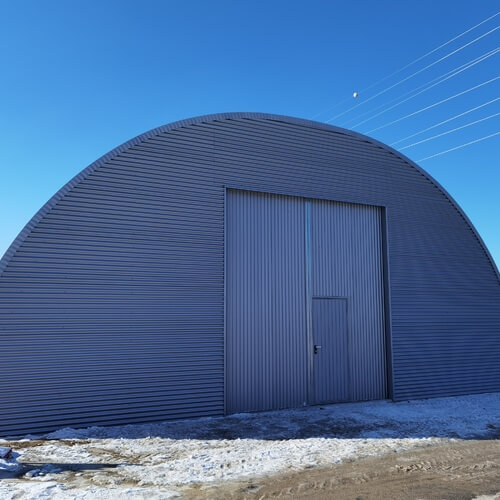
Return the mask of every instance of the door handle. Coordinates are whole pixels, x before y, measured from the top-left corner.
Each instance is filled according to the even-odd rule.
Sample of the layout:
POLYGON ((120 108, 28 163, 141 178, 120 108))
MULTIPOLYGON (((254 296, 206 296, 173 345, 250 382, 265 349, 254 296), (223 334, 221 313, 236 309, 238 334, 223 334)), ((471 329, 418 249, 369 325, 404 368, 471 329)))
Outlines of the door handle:
POLYGON ((318 354, 319 349, 322 349, 322 346, 320 345, 314 345, 314 354, 318 354))

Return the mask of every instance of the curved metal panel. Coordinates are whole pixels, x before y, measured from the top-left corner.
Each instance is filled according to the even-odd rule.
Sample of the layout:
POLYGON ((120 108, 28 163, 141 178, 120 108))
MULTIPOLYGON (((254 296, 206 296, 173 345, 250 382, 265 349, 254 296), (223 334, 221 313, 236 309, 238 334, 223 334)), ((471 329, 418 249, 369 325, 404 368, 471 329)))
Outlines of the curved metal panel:
POLYGON ((490 262, 500 282, 500 272, 486 245, 470 220, 458 204, 444 188, 440 183, 421 167, 397 150, 375 139, 357 132, 328 124, 299 118, 273 114, 249 112, 229 112, 215 114, 203 115, 170 123, 153 129, 125 142, 100 158, 83 170, 67 183, 52 197, 47 202, 33 217, 26 225, 7 250, 0 260, 0 276, 9 260, 22 243, 31 230, 46 213, 68 192, 83 179, 97 168, 122 152, 150 138, 172 130, 192 125, 223 120, 249 119, 260 120, 272 120, 298 124, 309 127, 333 131, 354 137, 379 147, 395 155, 423 175, 438 188, 453 205, 463 218, 480 243, 490 262))
POLYGON ((499 390, 500 382, 500 278, 488 252, 462 212, 436 182, 402 155, 372 139, 327 125, 273 115, 234 113, 196 118, 156 129, 128 142, 97 161, 68 183, 38 212, 12 244, 0 264, 0 348, 5 357, 1 365, 0 390, 7 417, 0 422, 0 433, 33 432, 62 426, 141 421, 224 413, 224 194, 226 185, 263 192, 386 207, 391 302, 393 390, 395 399, 499 390))

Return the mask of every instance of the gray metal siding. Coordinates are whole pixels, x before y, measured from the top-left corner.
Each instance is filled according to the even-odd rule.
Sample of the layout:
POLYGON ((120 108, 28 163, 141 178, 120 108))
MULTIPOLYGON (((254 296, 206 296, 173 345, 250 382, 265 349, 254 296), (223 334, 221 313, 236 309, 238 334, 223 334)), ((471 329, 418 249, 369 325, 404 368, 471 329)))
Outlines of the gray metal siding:
POLYGON ((227 409, 229 413, 301 406, 307 399, 307 347, 305 310, 304 235, 304 208, 302 199, 229 190, 227 196, 227 241, 226 340, 227 344, 226 357, 227 409))
POLYGON ((484 245, 460 209, 428 175, 397 152, 369 138, 327 125, 270 115, 237 113, 187 120, 152 131, 121 146, 86 169, 53 197, 23 230, 0 263, 0 392, 5 412, 0 422, 0 434, 36 431, 70 425, 147 421, 224 412, 224 186, 260 191, 386 207, 388 243, 394 399, 402 399, 500 390, 500 285, 498 274, 484 245))
POLYGON ((377 207, 344 203, 334 203, 326 201, 312 201, 311 206, 312 271, 312 294, 316 297, 346 297, 348 302, 349 347, 349 400, 381 399, 386 397, 386 364, 384 301, 383 290, 381 209, 377 207))
MULTIPOLYGON (((158 167, 144 159, 141 174, 123 158, 116 158, 89 176, 62 199, 33 230, 7 267, 0 280, 2 319, 1 351, 5 357, 0 385, 5 415, 0 424, 2 434, 25 430, 38 431, 65 425, 138 422, 198 415, 220 414, 223 410, 223 222, 223 200, 220 189, 200 185, 195 189, 183 176, 183 168, 172 164, 158 177, 158 167)), ((196 168, 191 168, 191 176, 196 177, 196 168)))

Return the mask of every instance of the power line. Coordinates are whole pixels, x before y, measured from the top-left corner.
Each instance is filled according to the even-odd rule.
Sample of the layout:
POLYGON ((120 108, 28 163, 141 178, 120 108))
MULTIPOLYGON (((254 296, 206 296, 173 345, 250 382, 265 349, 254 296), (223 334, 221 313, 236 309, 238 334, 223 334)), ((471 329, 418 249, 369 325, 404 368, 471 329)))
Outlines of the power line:
POLYGON ((497 101, 500 100, 500 97, 498 97, 480 105, 470 109, 438 123, 403 138, 390 144, 391 147, 399 143, 416 136, 421 134, 427 131, 432 129, 463 116, 497 101))
POLYGON ((420 57, 407 64, 398 70, 394 72, 362 90, 359 92, 364 92, 375 86, 385 80, 397 74, 423 59, 428 56, 461 37, 483 24, 492 19, 500 14, 500 12, 498 12, 456 36, 420 57))
POLYGON ((432 140, 437 138, 468 127, 478 123, 482 122, 500 115, 500 112, 498 112, 489 116, 466 124, 433 136, 411 144, 399 149, 401 151, 409 148, 432 140))
POLYGON ((472 91, 499 79, 500 75, 496 77, 468 89, 459 93, 444 99, 404 116, 380 126, 370 130, 363 134, 368 134, 391 125, 398 122, 432 108, 472 91))
POLYGON ((492 33, 500 28, 500 26, 498 26, 489 31, 449 53, 439 59, 419 70, 390 86, 384 89, 373 96, 341 113, 325 121, 328 123, 333 120, 366 103, 385 93, 395 87, 419 74, 433 66, 438 63, 444 60, 483 38, 488 35, 492 33))
MULTIPOLYGON (((500 51, 499 47, 488 52, 468 63, 462 65, 438 77, 430 82, 435 82, 410 96, 406 98, 370 117, 352 126, 351 128, 355 128, 373 119, 419 95, 444 82, 483 61, 494 55, 500 51), (435 80, 440 80, 436 82, 435 80)), ((409 92, 410 93, 421 88, 421 86, 409 92)), ((386 105, 386 104, 385 104, 371 111, 374 111, 386 105)), ((387 104, 395 101, 393 100, 388 102, 387 104)), ((409 94, 407 93, 400 97, 407 95, 409 94)))
MULTIPOLYGON (((500 11, 496 13, 454 37, 423 55, 405 65, 399 69, 361 90, 360 93, 365 92, 370 89, 404 70, 420 61, 435 52, 468 33, 478 27, 499 15, 500 11)), ((341 104, 351 99, 349 97, 344 99, 332 106, 320 112, 315 114, 312 118, 313 119, 326 112, 333 110, 341 104)))
POLYGON ((494 133, 480 138, 455 147, 451 148, 421 159, 415 161, 420 162, 421 162, 447 153, 455 150, 460 149, 472 144, 482 141, 500 134, 500 130, 499 132, 494 133))
MULTIPOLYGON (((409 91, 402 94, 396 98, 390 100, 358 116, 357 118, 361 118, 369 114, 382 108, 386 105, 390 104, 397 101, 397 100, 410 94, 424 87, 429 83, 433 83, 441 78, 446 76, 469 65, 488 55, 492 54, 499 50, 499 48, 490 51, 447 72, 409 91)), ((342 124, 344 127, 350 122, 355 120, 356 118, 351 118, 342 124)))

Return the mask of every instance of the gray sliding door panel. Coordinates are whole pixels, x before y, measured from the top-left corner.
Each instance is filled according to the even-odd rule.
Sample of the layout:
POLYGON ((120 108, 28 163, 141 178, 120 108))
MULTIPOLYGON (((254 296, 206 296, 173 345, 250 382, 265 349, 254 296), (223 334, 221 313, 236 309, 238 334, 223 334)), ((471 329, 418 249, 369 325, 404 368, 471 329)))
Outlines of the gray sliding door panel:
POLYGON ((244 191, 227 190, 226 231, 226 408, 227 413, 301 406, 306 400, 306 356, 307 343, 305 332, 304 208, 302 198, 253 193, 244 191))
POLYGON ((380 208, 371 206, 316 200, 311 200, 312 295, 322 297, 348 297, 348 307, 350 400, 361 400, 380 399, 386 397, 385 341, 382 254, 382 221, 380 208))

